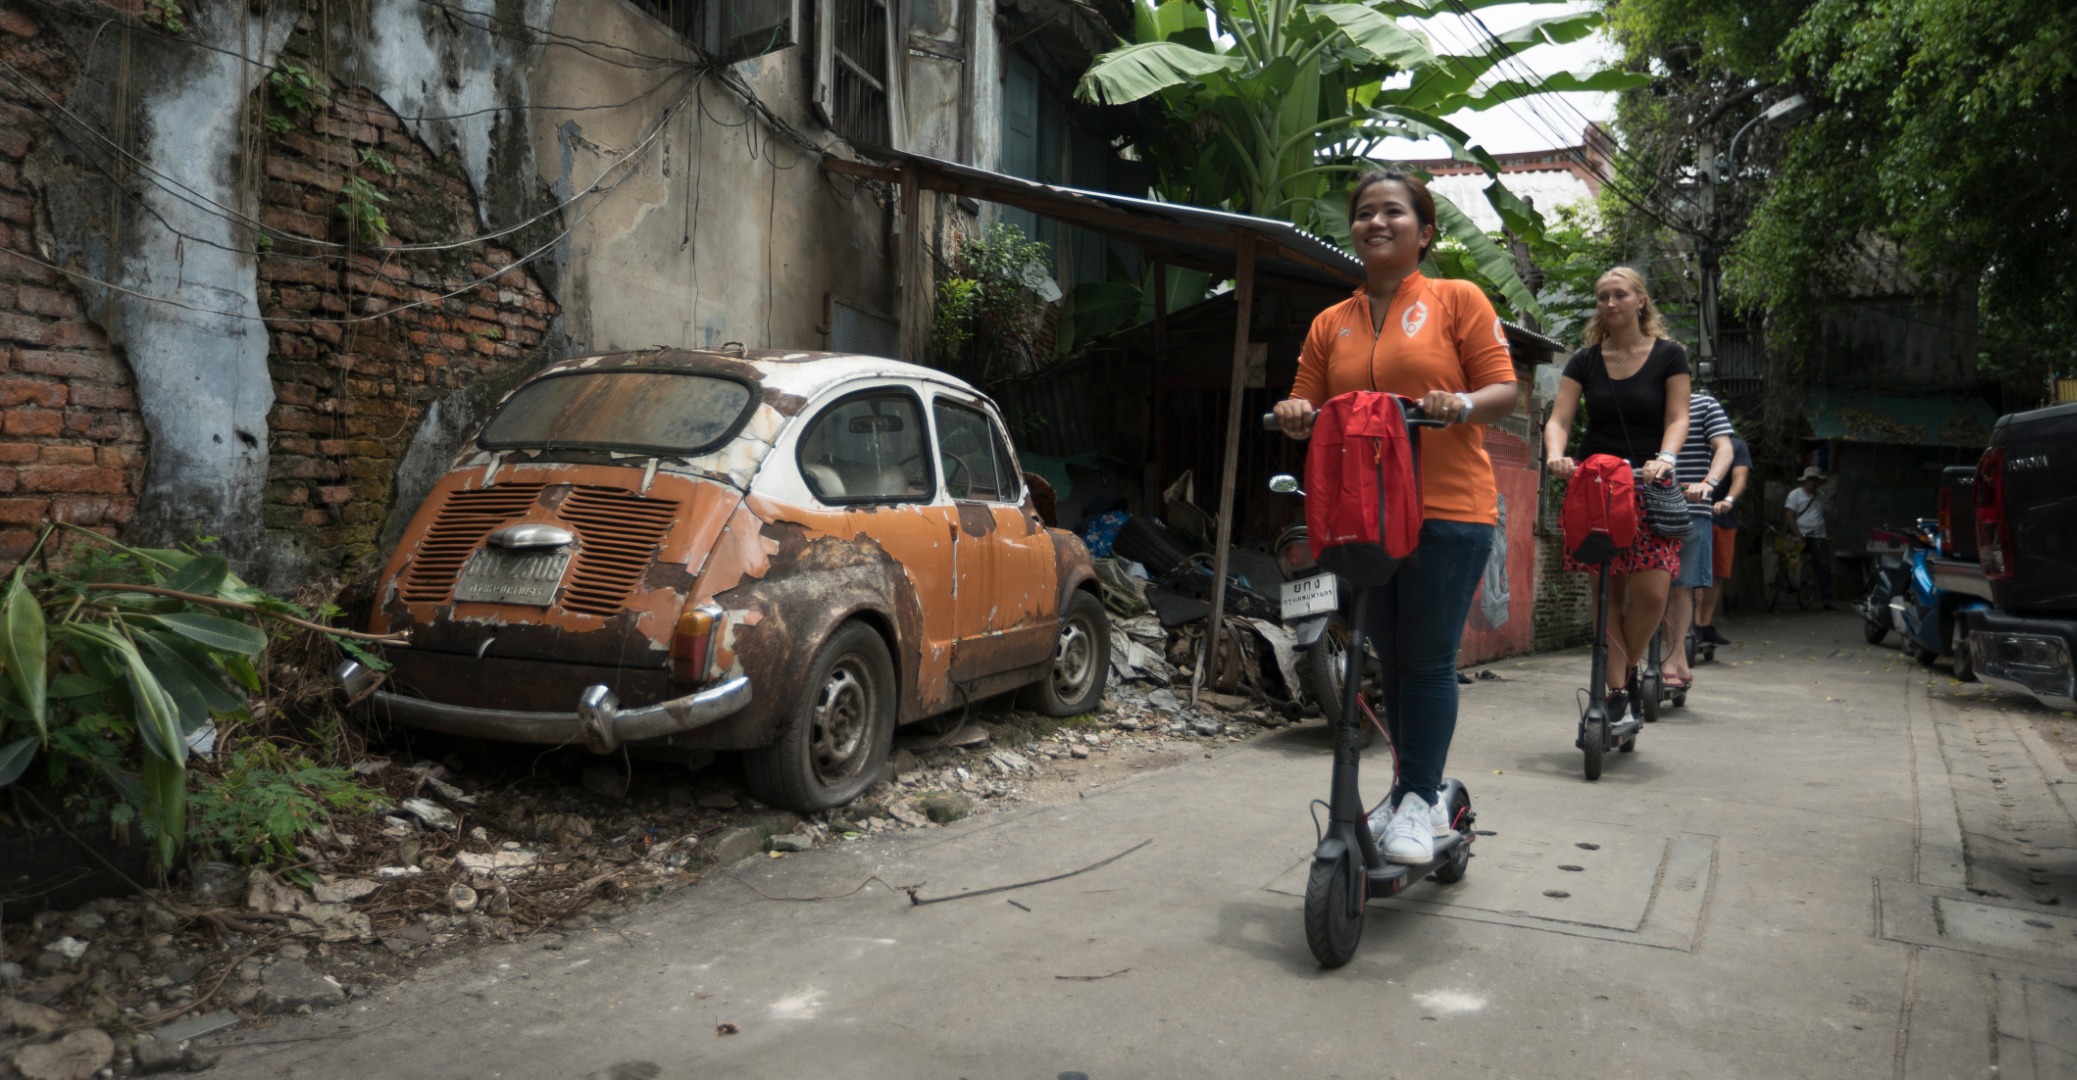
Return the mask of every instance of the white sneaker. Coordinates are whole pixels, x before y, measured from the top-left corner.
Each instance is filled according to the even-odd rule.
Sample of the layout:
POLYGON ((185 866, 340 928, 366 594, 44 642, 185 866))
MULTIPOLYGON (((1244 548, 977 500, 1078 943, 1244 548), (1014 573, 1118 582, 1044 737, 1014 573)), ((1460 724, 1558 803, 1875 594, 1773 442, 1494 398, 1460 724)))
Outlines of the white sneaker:
POLYGON ((1434 836, 1439 839, 1450 836, 1454 831, 1447 803, 1439 803, 1431 808, 1431 819, 1434 836))
POLYGON ((1384 831, 1384 858, 1390 862, 1404 864, 1422 864, 1434 859, 1434 845, 1432 808, 1419 796, 1409 793, 1402 797, 1399 807, 1388 822, 1384 831))

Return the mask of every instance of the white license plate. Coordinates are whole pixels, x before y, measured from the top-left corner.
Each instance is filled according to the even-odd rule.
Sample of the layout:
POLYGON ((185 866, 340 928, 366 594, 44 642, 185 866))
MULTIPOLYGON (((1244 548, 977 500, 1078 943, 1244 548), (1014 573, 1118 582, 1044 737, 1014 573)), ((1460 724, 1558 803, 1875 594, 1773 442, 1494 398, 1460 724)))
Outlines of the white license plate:
POLYGON ((1332 611, 1340 605, 1336 577, 1330 573, 1322 573, 1314 576, 1284 583, 1280 588, 1281 615, 1286 620, 1332 611))
POLYGON ((553 551, 512 551, 488 547, 477 552, 467 565, 455 590, 455 600, 547 607, 572 560, 574 548, 566 547, 553 551))

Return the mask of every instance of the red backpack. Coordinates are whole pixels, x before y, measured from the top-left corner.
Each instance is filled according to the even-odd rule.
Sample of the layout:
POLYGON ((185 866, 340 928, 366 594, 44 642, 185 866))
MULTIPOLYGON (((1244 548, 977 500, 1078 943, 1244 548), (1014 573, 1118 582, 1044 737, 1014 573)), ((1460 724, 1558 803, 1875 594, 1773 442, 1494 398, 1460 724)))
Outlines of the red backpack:
POLYGON ((1639 529, 1634 476, 1630 463, 1614 455, 1596 454, 1587 458, 1572 475, 1561 512, 1561 525, 1565 549, 1578 563, 1601 564, 1611 561, 1617 552, 1634 545, 1639 529))
POLYGON ((1306 506, 1309 543, 1317 564, 1356 586, 1385 585, 1401 561, 1415 550, 1424 514, 1417 456, 1406 425, 1400 396, 1380 392, 1353 391, 1332 398, 1315 414, 1306 464, 1306 506))

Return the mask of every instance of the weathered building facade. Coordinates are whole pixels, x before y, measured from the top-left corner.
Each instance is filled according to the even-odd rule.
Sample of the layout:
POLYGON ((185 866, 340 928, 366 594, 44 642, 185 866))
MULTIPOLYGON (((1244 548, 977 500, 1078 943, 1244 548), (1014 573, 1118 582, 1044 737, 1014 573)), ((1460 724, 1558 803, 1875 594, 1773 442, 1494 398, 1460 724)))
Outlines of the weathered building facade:
MULTIPOLYGON (((934 194, 905 222, 885 187, 827 173, 819 159, 899 148, 1050 180, 1116 154, 1071 113, 1072 77, 1105 42, 1102 5, 1031 0, 375 0, 349 7, 4 0, 0 20, 0 565, 18 560, 53 521, 160 544, 211 536, 260 580, 279 583, 370 566, 489 405, 524 375, 570 353, 719 344, 891 352, 907 274, 913 298, 984 211, 934 194), (899 267, 897 238, 923 229, 930 260, 899 267)), ((1057 270, 1066 278, 1073 244, 1061 236, 1057 270)))

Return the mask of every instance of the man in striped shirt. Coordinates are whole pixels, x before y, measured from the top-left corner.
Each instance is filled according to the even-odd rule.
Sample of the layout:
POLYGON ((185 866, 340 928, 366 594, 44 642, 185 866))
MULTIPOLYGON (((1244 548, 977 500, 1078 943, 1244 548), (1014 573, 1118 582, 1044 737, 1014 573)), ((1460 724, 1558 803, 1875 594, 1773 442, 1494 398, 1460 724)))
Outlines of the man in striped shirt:
POLYGON ((1721 405, 1710 394, 1697 389, 1690 394, 1688 436, 1678 455, 1674 474, 1687 493, 1691 527, 1680 552, 1680 566, 1672 582, 1664 625, 1665 648, 1661 671, 1667 687, 1692 687, 1693 679, 1687 663, 1684 643, 1694 612, 1696 592, 1713 584, 1712 521, 1714 489, 1732 469, 1734 429, 1721 405))

